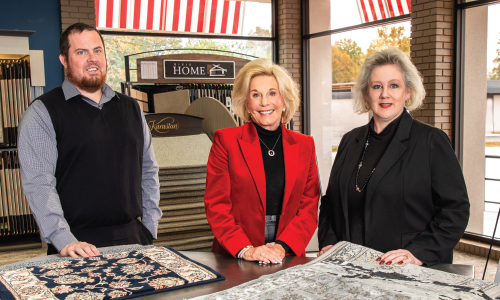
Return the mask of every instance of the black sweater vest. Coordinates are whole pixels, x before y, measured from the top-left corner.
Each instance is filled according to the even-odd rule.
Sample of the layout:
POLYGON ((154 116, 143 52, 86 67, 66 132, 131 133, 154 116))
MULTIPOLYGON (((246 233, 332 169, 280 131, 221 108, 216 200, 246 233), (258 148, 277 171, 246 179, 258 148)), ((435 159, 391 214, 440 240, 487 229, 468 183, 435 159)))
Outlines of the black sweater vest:
POLYGON ((100 239, 113 239, 122 238, 134 232, 116 234, 108 231, 122 227, 130 231, 131 227, 125 225, 137 223, 136 219, 142 216, 142 193, 141 184, 144 141, 141 112, 136 102, 130 97, 120 94, 114 97, 100 109, 92 106, 81 99, 81 94, 65 101, 62 88, 58 87, 44 94, 37 99, 42 101, 49 112, 56 135, 58 156, 55 176, 57 181, 56 187, 65 217, 73 234, 80 240, 87 240, 75 233, 82 231, 93 232, 92 237, 97 232, 103 235, 100 239))

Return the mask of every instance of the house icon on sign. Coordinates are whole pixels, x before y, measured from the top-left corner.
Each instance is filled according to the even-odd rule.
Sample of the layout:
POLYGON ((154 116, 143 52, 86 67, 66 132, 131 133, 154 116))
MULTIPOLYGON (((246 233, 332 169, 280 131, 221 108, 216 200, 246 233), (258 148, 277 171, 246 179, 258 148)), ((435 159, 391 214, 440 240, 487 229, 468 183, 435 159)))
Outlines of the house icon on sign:
POLYGON ((225 72, 228 70, 221 67, 220 68, 220 64, 213 64, 213 66, 209 71, 209 76, 225 76, 225 72))

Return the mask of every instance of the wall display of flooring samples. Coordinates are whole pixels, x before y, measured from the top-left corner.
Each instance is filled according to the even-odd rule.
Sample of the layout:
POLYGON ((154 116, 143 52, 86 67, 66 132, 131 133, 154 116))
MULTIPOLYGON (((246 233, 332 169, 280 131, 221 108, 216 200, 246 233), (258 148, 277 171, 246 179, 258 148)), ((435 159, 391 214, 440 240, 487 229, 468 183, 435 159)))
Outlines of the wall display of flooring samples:
POLYGON ((184 113, 190 104, 190 97, 189 90, 182 90, 178 91, 174 91, 162 93, 154 94, 154 103, 155 113, 175 113, 184 114, 184 113))
POLYGON ((2 151, 0 154, 0 236, 26 234, 39 232, 30 209, 21 184, 18 156, 17 151, 2 151))
POLYGON ((160 208, 163 213, 158 229, 158 239, 153 242, 160 247, 164 245, 180 251, 188 250, 195 251, 209 251, 214 237, 207 222, 204 206, 204 198, 206 175, 206 165, 212 143, 206 134, 188 136, 153 138, 152 142, 159 167, 160 193, 160 208))
POLYGON ((0 60, 0 90, 1 116, 0 131, 3 131, 0 135, 0 146, 16 146, 17 142, 17 128, 21 117, 31 101, 31 94, 30 90, 31 84, 29 62, 26 60, 0 60))
MULTIPOLYGON (((0 87, 0 144, 3 144, 4 140, 4 136, 3 129, 4 128, 3 115, 2 95, 1 86, 0 87)), ((0 76, 0 86, 2 83, 1 77, 0 76)))
POLYGON ((30 66, 28 60, 0 60, 0 178, 0 236, 19 235, 39 232, 26 199, 21 183, 17 150, 15 148, 17 145, 18 126, 22 115, 25 111, 31 101, 31 91, 30 66))

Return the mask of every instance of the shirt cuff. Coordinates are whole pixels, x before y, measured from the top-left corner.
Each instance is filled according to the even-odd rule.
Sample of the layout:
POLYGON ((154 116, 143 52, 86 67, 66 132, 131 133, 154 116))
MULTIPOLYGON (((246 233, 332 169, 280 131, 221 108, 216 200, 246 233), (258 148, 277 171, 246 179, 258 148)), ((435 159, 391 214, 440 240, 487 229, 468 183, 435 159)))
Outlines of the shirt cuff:
POLYGON ((280 245, 284 248, 285 252, 286 253, 290 253, 291 248, 284 242, 279 240, 276 240, 275 243, 280 245))
POLYGON ((78 241, 72 233, 68 230, 63 230, 61 231, 56 233, 52 235, 50 239, 50 243, 56 248, 59 253, 64 247, 73 242, 77 242, 78 241))
POLYGON ((144 226, 149 230, 153 237, 153 239, 157 239, 157 237, 158 223, 155 224, 151 223, 143 223, 144 226))

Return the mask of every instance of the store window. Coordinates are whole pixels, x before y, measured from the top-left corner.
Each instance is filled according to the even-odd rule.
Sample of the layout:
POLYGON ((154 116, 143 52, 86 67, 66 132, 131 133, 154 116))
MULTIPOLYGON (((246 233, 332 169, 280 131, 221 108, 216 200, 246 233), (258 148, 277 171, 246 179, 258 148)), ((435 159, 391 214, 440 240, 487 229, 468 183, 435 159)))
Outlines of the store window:
MULTIPOLYGON (((498 196, 500 192, 500 30, 497 25, 498 20, 500 17, 500 4, 487 6, 488 21, 488 25, 486 41, 486 113, 485 140, 485 179, 484 229, 482 234, 492 236, 497 214, 500 208, 500 200, 498 196)), ((495 236, 500 239, 500 232, 497 230, 495 236)))
POLYGON ((334 155, 343 135, 354 128, 361 126, 367 123, 370 117, 368 113, 359 115, 353 112, 352 105, 352 99, 354 84, 361 66, 365 58, 374 52, 389 47, 398 47, 410 57, 410 31, 411 23, 408 21, 387 26, 383 26, 372 28, 362 29, 335 34, 331 36, 332 74, 332 99, 331 104, 332 122, 332 150, 334 155))
MULTIPOLYGON (((404 18, 410 14, 411 10, 411 0, 350 0, 346 1, 340 0, 331 0, 329 1, 316 1, 310 4, 315 6, 317 10, 325 10, 330 11, 330 22, 326 22, 319 26, 315 26, 311 28, 310 33, 315 33, 330 30, 336 30, 376 22, 383 22, 388 20, 395 20, 404 18)), ((315 8, 310 7, 310 10, 315 8)))
POLYGON ((303 93, 305 112, 304 132, 313 136, 316 145, 319 173, 323 194, 326 190, 332 164, 334 160, 340 140, 345 133, 356 127, 366 124, 369 120, 369 114, 363 114, 359 115, 353 112, 352 105, 353 86, 361 65, 365 58, 372 52, 388 46, 399 46, 409 53, 410 27, 409 21, 411 8, 410 1, 382 0, 352 0, 346 1, 332 0, 309 1, 307 26, 303 38, 305 56, 309 59, 304 67, 304 78, 303 93), (397 11, 393 9, 404 4, 406 8, 397 11))
MULTIPOLYGON (((332 0, 321 0, 308 3, 309 17, 308 27, 309 33, 304 36, 305 43, 310 57, 306 72, 305 101, 308 101, 309 124, 305 124, 306 132, 315 138, 321 178, 322 182, 327 182, 332 163, 340 140, 345 133, 368 122, 370 117, 368 113, 359 115, 353 112, 352 105, 353 86, 360 67, 366 57, 374 51, 390 46, 395 46, 399 47, 409 54, 410 44, 410 19, 411 6, 410 1, 388 0, 352 0, 348 1, 332 0)), ((324 183, 323 189, 327 189, 324 183)))
MULTIPOLYGON (((495 86, 498 82, 496 78, 500 37, 497 23, 500 16, 500 8, 497 1, 465 1, 455 5, 457 19, 456 30, 457 47, 455 52, 456 58, 456 77, 455 114, 454 118, 455 128, 455 149, 461 162, 468 190, 471 206, 469 224, 466 230, 467 234, 485 235, 491 237, 500 205, 498 194, 500 190, 500 173, 496 172, 500 162, 500 152, 498 146, 496 129, 498 125, 495 104, 495 86)), ((500 237, 497 230, 495 237, 500 237)))

